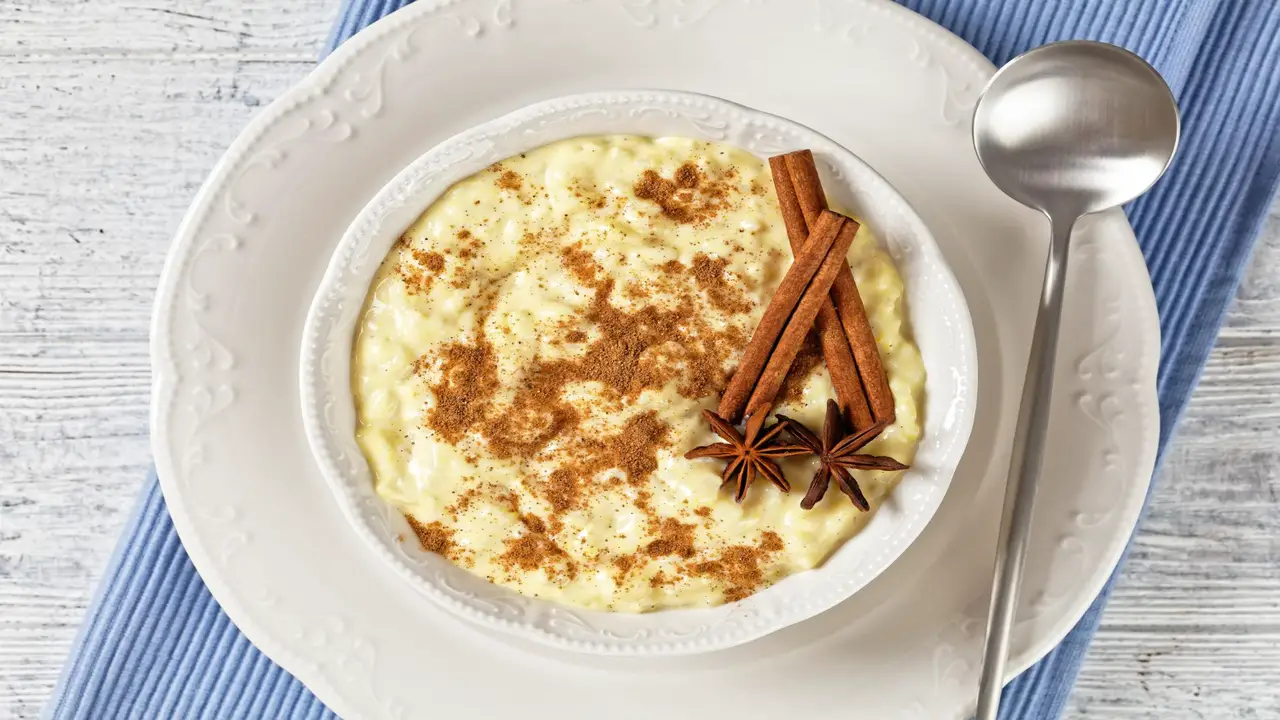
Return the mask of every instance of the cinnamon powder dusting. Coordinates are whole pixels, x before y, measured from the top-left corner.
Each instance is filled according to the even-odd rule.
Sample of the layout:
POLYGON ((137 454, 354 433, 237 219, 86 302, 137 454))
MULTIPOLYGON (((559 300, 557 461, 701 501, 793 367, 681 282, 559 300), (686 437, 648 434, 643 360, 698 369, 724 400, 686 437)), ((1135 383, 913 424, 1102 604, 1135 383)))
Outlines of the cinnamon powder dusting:
POLYGON ((811 332, 805 339, 797 356, 784 380, 778 395, 777 404, 792 404, 802 402, 805 388, 813 375, 823 368, 823 356, 820 342, 816 334, 811 332))
MULTIPOLYGON (((523 370, 511 396, 498 400, 500 381, 495 350, 483 335, 469 343, 455 342, 444 345, 436 358, 419 358, 415 371, 437 378, 429 385, 436 403, 425 415, 425 425, 450 444, 459 445, 469 434, 483 439, 489 455, 499 460, 551 462, 555 467, 543 480, 527 479, 524 486, 550 506, 549 521, 524 519, 526 533, 509 541, 499 561, 505 568, 527 570, 538 568, 563 579, 577 573, 572 561, 552 536, 552 528, 563 528, 564 515, 584 507, 594 494, 617 491, 618 478, 635 489, 635 505, 648 516, 655 539, 642 549, 646 557, 673 555, 687 560, 695 555, 691 525, 657 517, 648 505, 646 484, 658 465, 658 455, 674 443, 671 428, 653 409, 626 416, 626 408, 647 390, 659 390, 672 383, 685 398, 698 399, 717 393, 727 380, 726 364, 747 340, 738 328, 711 328, 691 287, 674 303, 651 303, 626 311, 611 304, 615 283, 582 247, 574 244, 559 253, 565 270, 593 293, 581 319, 594 330, 591 335, 575 329, 564 338, 584 347, 569 357, 539 358, 523 370), (614 432, 584 433, 583 421, 599 412, 627 417, 614 432), (594 405, 584 406, 566 398, 566 388, 586 383, 595 388, 594 405)), ((703 257, 698 263, 717 274, 724 266, 703 257)), ((685 278, 698 278, 697 272, 676 263, 685 278)))
POLYGON ((651 557, 676 556, 687 559, 695 556, 694 532, 697 526, 681 523, 673 518, 665 518, 659 522, 654 521, 657 538, 644 547, 643 553, 651 557))
POLYGON ((657 204, 664 216, 679 224, 704 225, 730 207, 732 186, 727 178, 707 178, 694 163, 684 163, 676 171, 671 179, 664 178, 653 170, 644 170, 632 189, 637 198, 657 204))
POLYGON ((458 549, 453 540, 453 531, 438 521, 423 524, 410 515, 406 515, 406 520, 424 550, 440 555, 456 562, 458 558, 458 549))
POLYGON ((782 539, 774 531, 764 531, 757 546, 737 545, 723 549, 715 558, 687 564, 684 569, 689 575, 711 579, 722 585, 725 602, 735 602, 752 594, 765 585, 768 579, 762 566, 775 554, 785 548, 782 539))
MULTIPOLYGON (((708 305, 722 316, 740 316, 754 311, 755 302, 729 270, 729 259, 698 252, 688 265, 675 259, 658 266, 657 278, 614 280, 582 241, 564 246, 566 224, 526 231, 520 243, 525 252, 553 252, 567 276, 582 289, 583 304, 553 337, 529 339, 557 349, 555 353, 535 352, 520 368, 499 367, 498 352, 483 332, 497 299, 482 289, 498 283, 456 268, 454 285, 481 287, 476 336, 443 344, 414 363, 412 371, 426 383, 433 399, 423 416, 423 425, 474 463, 479 453, 519 468, 509 487, 480 482, 466 489, 443 513, 455 522, 485 497, 520 521, 495 558, 498 574, 541 571, 556 583, 574 580, 590 561, 570 554, 581 521, 570 521, 602 494, 619 494, 643 514, 646 531, 635 552, 600 556, 617 587, 638 579, 655 590, 699 577, 722 591, 727 602, 746 597, 769 581, 763 566, 784 547, 778 535, 766 531, 757 545, 736 545, 716 551, 699 548, 698 527, 710 527, 711 507, 686 505, 675 517, 659 514, 653 506, 652 476, 679 438, 656 410, 634 408, 644 392, 674 390, 684 398, 697 401, 720 394, 749 336, 743 325, 708 319, 708 305), (641 572, 655 562, 658 571, 641 572)), ((662 216, 680 225, 704 226, 737 203, 736 167, 716 176, 689 161, 667 178, 652 170, 643 171, 632 188, 637 199, 657 205, 662 216)), ((441 253, 402 252, 402 265, 414 274, 412 285, 426 289, 447 267, 472 266, 471 259, 484 252, 482 239, 466 228, 455 231, 458 242, 448 261, 441 253)), ((438 521, 424 525, 409 521, 424 548, 455 560, 461 555, 449 529, 438 521)), ((821 364, 821 353, 811 337, 783 388, 784 398, 800 392, 810 373, 821 364)), ((495 164, 491 181, 499 188, 518 193, 528 185, 518 173, 495 164)))
MULTIPOLYGON (((615 285, 583 250, 571 246, 562 253, 565 267, 594 293, 581 318, 596 331, 590 342, 582 331, 569 334, 572 341, 585 345, 581 353, 568 357, 535 359, 532 365, 524 369, 512 400, 496 408, 492 400, 499 382, 493 349, 483 337, 470 344, 453 343, 443 347, 442 379, 430 387, 438 403, 428 414, 427 426, 455 445, 467 432, 476 431, 488 442, 490 452, 500 459, 533 459, 555 440, 575 433, 584 416, 598 411, 617 412, 647 390, 658 390, 673 382, 682 396, 697 400, 717 393, 727 380, 727 360, 745 344, 745 333, 736 328, 715 329, 703 318, 694 297, 686 296, 672 308, 651 303, 631 312, 617 308, 610 301, 615 285), (605 407, 579 408, 564 399, 566 386, 591 382, 605 407)), ((622 443, 638 435, 657 442, 656 413, 651 420, 630 421, 622 443)))
POLYGON ((744 294, 740 285, 732 283, 724 274, 729 260, 723 258, 714 259, 700 252, 693 259, 692 274, 697 284, 706 294, 712 306, 726 313, 744 313, 750 311, 753 305, 744 294))
POLYGON ((523 187, 523 182, 521 176, 513 171, 507 170, 501 174, 494 183, 500 188, 514 191, 518 191, 523 187))
MULTIPOLYGON (((457 445, 471 428, 484 419, 490 402, 498 386, 496 357, 490 344, 482 339, 473 344, 449 343, 441 348, 441 379, 431 387, 437 405, 427 416, 427 426, 451 444, 457 445)), ((415 366, 420 370, 430 362, 421 357, 415 366)))
POLYGON ((445 257, 437 252, 430 252, 414 247, 412 240, 406 236, 398 240, 399 258, 396 269, 409 293, 414 295, 428 293, 432 288, 435 280, 445 268, 445 257))
POLYGON ((444 258, 440 253, 434 252, 414 251, 414 257, 427 271, 437 274, 444 268, 444 258))
POLYGON ((541 569, 552 579, 572 580, 576 577, 578 570, 577 565, 562 548, 544 532, 530 531, 520 537, 508 540, 506 544, 506 550, 497 560, 511 574, 517 569, 528 572, 541 569))

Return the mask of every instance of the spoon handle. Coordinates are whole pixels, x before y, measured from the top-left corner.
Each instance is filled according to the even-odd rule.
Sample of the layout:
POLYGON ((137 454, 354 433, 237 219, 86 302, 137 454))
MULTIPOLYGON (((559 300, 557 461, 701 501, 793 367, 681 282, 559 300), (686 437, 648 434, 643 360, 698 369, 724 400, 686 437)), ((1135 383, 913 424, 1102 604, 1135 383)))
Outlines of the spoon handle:
POLYGON ((1051 217, 1052 237, 1015 433, 995 564, 992 599, 988 622, 978 700, 976 720, 996 720, 1005 674, 1005 670, 1030 531, 1036 489, 1040 474, 1047 431, 1061 316, 1064 279, 1071 233, 1076 218, 1065 222, 1051 217))

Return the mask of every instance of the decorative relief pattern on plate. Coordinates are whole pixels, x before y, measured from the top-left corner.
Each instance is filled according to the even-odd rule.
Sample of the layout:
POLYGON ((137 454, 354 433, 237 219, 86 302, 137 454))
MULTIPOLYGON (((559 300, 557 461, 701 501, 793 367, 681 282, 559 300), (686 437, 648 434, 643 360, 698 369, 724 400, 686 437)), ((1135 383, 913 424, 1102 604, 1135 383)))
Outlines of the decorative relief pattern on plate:
POLYGON ((361 705, 378 709, 376 717, 391 720, 401 720, 412 717, 406 702, 384 688, 379 667, 379 651, 376 644, 357 629, 357 623, 338 616, 309 617, 305 608, 292 607, 271 591, 263 591, 250 598, 258 607, 269 610, 283 619, 280 627, 296 646, 308 649, 307 657, 319 659, 306 661, 311 671, 322 676, 331 684, 342 685, 362 697, 361 705))
POLYGON ((697 24, 709 15, 720 5, 735 2, 745 5, 759 4, 764 0, 562 0, 571 4, 605 3, 614 5, 620 10, 620 14, 637 27, 646 28, 670 27, 674 29, 685 28, 697 24))
POLYGON ((943 124, 958 129, 966 129, 979 93, 990 71, 971 72, 970 63, 958 63, 951 42, 941 43, 930 33, 923 32, 907 36, 904 43, 892 34, 874 32, 877 23, 888 15, 878 3, 871 3, 866 0, 816 0, 815 26, 819 31, 833 35, 839 39, 856 43, 884 42, 886 37, 892 42, 900 42, 895 51, 924 72, 923 76, 931 86, 937 86, 939 117, 943 124), (945 53, 946 57, 938 57, 937 52, 945 53), (963 72, 954 71, 958 64, 963 72))
POLYGON ((937 61, 930 47, 914 38, 907 54, 908 59, 921 68, 937 76, 940 80, 940 112, 942 122, 955 128, 965 128, 973 113, 981 86, 958 79, 954 76, 946 63, 937 61))
MULTIPOLYGON (((413 59, 420 50, 418 35, 424 30, 425 23, 406 32, 391 46, 370 71, 355 70, 342 80, 339 96, 355 110, 362 119, 369 120, 379 117, 384 111, 386 75, 391 65, 401 65, 413 59)), ((513 5, 515 0, 496 0, 489 9, 483 8, 487 0, 468 1, 454 0, 440 5, 442 12, 435 16, 470 39, 479 39, 491 30, 505 30, 514 26, 513 5), (473 11, 469 11, 474 4, 483 6, 473 11)))
POLYGON ((972 694, 978 678, 978 653, 974 652, 975 645, 982 637, 985 626, 985 608, 972 602, 965 613, 956 616, 936 634, 923 654, 929 658, 929 669, 932 682, 928 693, 919 688, 912 694, 919 698, 904 706, 897 716, 901 720, 961 720, 965 716, 947 714, 940 699, 957 696, 964 697, 972 694))

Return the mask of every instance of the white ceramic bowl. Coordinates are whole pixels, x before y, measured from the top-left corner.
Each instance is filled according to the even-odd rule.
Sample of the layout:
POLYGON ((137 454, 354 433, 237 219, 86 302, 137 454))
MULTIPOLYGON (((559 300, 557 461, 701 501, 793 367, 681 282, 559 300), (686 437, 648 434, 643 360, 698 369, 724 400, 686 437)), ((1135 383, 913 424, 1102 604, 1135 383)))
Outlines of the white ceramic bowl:
POLYGON ((939 507, 968 439, 974 418, 977 371, 973 330, 964 296, 925 225, 901 195, 859 158, 818 133, 790 121, 708 96, 668 91, 619 91, 576 95, 538 103, 466 131, 434 147, 394 178, 359 214, 336 249, 307 317, 301 352, 301 393, 304 425, 319 467, 359 538, 409 583, 441 606, 480 625, 564 649, 610 655, 672 655, 710 651, 743 643, 820 613, 854 594, 890 565, 920 533, 939 507), (397 538, 412 535, 402 514, 375 494, 370 470, 354 439, 355 411, 349 381, 352 345, 364 298, 378 267, 401 233, 451 185, 502 159, 565 138, 602 134, 682 136, 732 144, 763 158, 801 148, 812 148, 833 202, 858 216, 883 241, 904 278, 912 327, 928 373, 922 441, 912 467, 865 528, 835 552, 821 568, 791 576, 739 602, 710 609, 670 610, 638 615, 582 610, 524 596, 485 580, 397 538))

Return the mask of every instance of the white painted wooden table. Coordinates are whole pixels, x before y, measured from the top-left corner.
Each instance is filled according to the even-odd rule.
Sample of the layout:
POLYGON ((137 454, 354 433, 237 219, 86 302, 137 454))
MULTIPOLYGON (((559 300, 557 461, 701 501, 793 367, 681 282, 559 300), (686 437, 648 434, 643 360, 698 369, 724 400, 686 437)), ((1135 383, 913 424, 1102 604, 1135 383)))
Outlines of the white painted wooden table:
MULTIPOLYGON (((338 3, 332 0, 0 0, 0 719, 38 716, 148 466, 148 326, 153 290, 172 234, 206 172, 257 109, 311 69, 338 3)), ((1144 527, 1078 685, 1069 718, 1280 719, 1280 209, 1279 204, 1163 471, 1144 527)))

